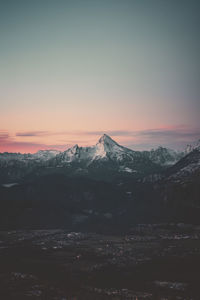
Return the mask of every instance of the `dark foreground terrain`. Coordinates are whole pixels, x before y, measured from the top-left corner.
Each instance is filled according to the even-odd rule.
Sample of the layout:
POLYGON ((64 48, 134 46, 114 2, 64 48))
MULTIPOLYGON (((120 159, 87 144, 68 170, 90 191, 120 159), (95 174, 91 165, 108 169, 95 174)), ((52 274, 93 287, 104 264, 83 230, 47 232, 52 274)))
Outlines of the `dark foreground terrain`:
MULTIPOLYGON (((40 154, 38 159, 26 155, 3 153, 0 165, 0 300, 21 300, 25 299, 58 300, 174 300, 200 300, 200 147, 196 148, 170 167, 155 166, 146 153, 138 153, 120 146, 108 137, 103 135, 96 146, 91 149, 76 146, 48 160, 41 160, 40 154), (91 159, 91 154, 95 150, 104 149, 102 159, 91 159)), ((170 152, 163 149, 153 152, 156 163, 169 161, 170 152)))
POLYGON ((0 299, 21 299, 42 299, 49 300, 54 299, 65 300, 107 300, 146 299, 161 300, 177 299, 200 300, 200 227, 196 226, 180 224, 165 224, 149 225, 136 225, 126 234, 120 235, 104 235, 92 233, 69 232, 65 230, 0 231, 0 299))

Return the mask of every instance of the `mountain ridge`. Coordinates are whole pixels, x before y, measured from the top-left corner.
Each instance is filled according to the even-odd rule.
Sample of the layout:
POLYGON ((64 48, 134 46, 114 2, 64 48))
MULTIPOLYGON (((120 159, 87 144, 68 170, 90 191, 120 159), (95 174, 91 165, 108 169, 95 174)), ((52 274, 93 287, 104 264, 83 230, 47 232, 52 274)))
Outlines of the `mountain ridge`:
POLYGON ((64 151, 50 150, 40 150, 33 154, 9 153, 0 153, 0 181, 5 183, 8 182, 15 182, 25 177, 30 174, 38 174, 50 172, 61 172, 61 171, 70 176, 89 176, 91 177, 105 179, 105 175, 109 178, 117 176, 124 176, 141 177, 162 172, 165 169, 176 164, 185 154, 184 152, 180 152, 162 147, 148 151, 135 151, 119 144, 109 136, 107 134, 103 134, 99 139, 95 145, 83 147, 76 144, 64 151))

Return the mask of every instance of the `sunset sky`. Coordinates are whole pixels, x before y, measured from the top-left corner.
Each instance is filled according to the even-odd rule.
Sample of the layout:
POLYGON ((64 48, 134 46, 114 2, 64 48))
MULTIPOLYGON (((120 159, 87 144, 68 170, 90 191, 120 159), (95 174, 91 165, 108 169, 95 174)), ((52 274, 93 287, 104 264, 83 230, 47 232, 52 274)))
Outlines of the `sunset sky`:
POLYGON ((87 0, 23 0, 0 1, 0 152, 34 152, 40 149, 65 149, 76 143, 80 145, 93 145, 103 133, 107 133, 118 142, 133 149, 147 149, 161 145, 178 149, 184 148, 186 144, 200 138, 200 103, 199 99, 200 83, 200 39, 199 35, 200 21, 199 14, 200 2, 192 0, 87 0))

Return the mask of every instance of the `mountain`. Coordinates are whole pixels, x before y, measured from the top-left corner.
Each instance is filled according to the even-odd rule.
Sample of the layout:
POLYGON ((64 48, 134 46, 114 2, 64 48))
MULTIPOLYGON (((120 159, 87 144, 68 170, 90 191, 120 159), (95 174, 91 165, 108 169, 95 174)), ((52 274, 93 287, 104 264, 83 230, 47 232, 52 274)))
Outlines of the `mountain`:
POLYGON ((106 161, 115 161, 119 163, 122 162, 132 162, 141 159, 145 160, 149 160, 153 163, 163 166, 171 165, 177 162, 180 158, 184 157, 182 152, 177 152, 173 150, 161 147, 154 149, 150 151, 135 151, 127 148, 120 145, 107 135, 105 133, 99 140, 95 146, 89 147, 80 147, 76 145, 69 149, 63 152, 56 156, 56 160, 60 165, 70 163, 76 161, 88 161, 88 165, 95 161, 101 160, 106 161))
POLYGON ((7 153, 9 152, 0 153, 0 162, 7 161, 7 162, 16 160, 21 161, 38 160, 43 161, 48 160, 54 157, 60 153, 60 151, 56 150, 39 150, 39 151, 33 154, 27 153, 23 154, 19 153, 7 153))
POLYGON ((200 147, 198 146, 196 147, 173 166, 167 170, 167 174, 168 174, 167 178, 168 180, 179 181, 192 181, 193 177, 196 176, 200 176, 200 147))
POLYGON ((157 149, 153 149, 145 152, 148 157, 149 157, 151 161, 159 165, 164 166, 168 166, 173 165, 182 158, 185 154, 184 152, 181 152, 159 146, 157 149))
POLYGON ((110 137, 104 133, 95 145, 90 147, 79 147, 77 144, 70 148, 62 152, 54 150, 41 150, 33 154, 9 153, 0 153, 0 182, 6 183, 9 182, 15 182, 25 178, 28 176, 38 176, 42 174, 55 173, 63 173, 70 176, 86 176, 98 179, 110 179, 123 176, 131 176, 135 178, 141 177, 161 172, 165 168, 176 163, 183 155, 183 153, 178 153, 173 150, 161 147, 147 151, 135 151, 120 145, 110 137))
POLYGON ((90 177, 101 178, 101 179, 112 178, 118 176, 130 175, 136 177, 138 177, 160 170, 160 168, 156 163, 152 162, 150 158, 142 152, 138 151, 134 151, 120 145, 107 135, 105 133, 98 141, 96 145, 89 147, 80 147, 76 145, 69 149, 57 155, 49 161, 49 167, 54 168, 60 168, 60 170, 64 168, 66 173, 67 169, 71 175, 86 175, 90 177))
POLYGON ((46 161, 54 157, 60 153, 60 151, 56 150, 39 150, 39 151, 31 155, 31 158, 34 159, 40 160, 42 161, 46 161))
POLYGON ((191 144, 188 144, 185 150, 186 155, 187 154, 191 152, 196 149, 196 150, 200 150, 200 138, 199 140, 191 144))
POLYGON ((118 144, 107 135, 103 135, 93 147, 80 147, 76 145, 66 151, 57 153, 39 152, 35 154, 15 154, 5 153, 0 155, 0 228, 58 228, 62 227, 77 231, 82 230, 94 231, 120 230, 131 227, 136 223, 182 222, 199 224, 200 208, 200 148, 196 148, 170 167, 168 162, 174 154, 169 149, 161 148, 150 151, 133 151, 118 144), (152 176, 152 180, 147 179, 152 176))
POLYGON ((168 217, 169 217, 174 221, 190 223, 198 223, 200 214, 200 148, 197 147, 181 159, 175 164, 167 169, 163 172, 162 177, 158 180, 151 183, 153 187, 155 194, 150 196, 151 197, 157 198, 157 203, 162 204, 166 211, 168 217))
POLYGON ((108 161, 118 161, 118 162, 126 160, 131 161, 142 156, 142 153, 138 151, 134 151, 124 147, 120 145, 108 136, 109 135, 104 134, 99 140, 95 146, 89 147, 80 147, 76 145, 69 149, 63 152, 56 156, 56 161, 60 164, 70 163, 76 161, 87 161, 89 165, 90 164, 95 161, 101 161, 99 160, 108 161))
POLYGON ((23 154, 19 153, 10 153, 6 152, 4 153, 0 153, 0 182, 4 183, 9 182, 18 181, 20 180, 32 172, 36 171, 39 168, 45 165, 46 161, 47 162, 55 156, 59 154, 60 152, 56 150, 41 150, 33 154, 27 153, 23 154))

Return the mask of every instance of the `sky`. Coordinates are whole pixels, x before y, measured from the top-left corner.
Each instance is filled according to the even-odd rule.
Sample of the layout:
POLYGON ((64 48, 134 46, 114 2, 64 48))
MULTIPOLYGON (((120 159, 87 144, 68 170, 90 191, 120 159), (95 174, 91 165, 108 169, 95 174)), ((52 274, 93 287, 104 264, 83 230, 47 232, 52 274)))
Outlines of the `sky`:
POLYGON ((0 152, 34 152, 40 149, 56 149, 63 150, 76 143, 83 146, 95 144, 102 134, 106 133, 122 145, 138 150, 154 148, 160 145, 181 150, 185 145, 200 138, 200 103, 199 99, 200 85, 200 39, 199 35, 200 21, 200 2, 196 0, 69 0, 0 0, 0 152))

